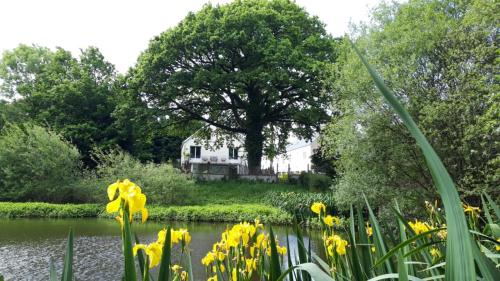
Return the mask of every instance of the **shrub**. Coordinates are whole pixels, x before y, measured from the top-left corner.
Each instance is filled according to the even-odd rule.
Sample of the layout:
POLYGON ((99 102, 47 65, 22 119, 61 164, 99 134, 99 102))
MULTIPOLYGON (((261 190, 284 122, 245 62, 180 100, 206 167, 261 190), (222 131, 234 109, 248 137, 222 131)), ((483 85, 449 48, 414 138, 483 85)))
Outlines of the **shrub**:
POLYGON ((310 207, 313 202, 322 202, 326 205, 328 213, 337 213, 334 203, 333 193, 321 193, 299 192, 295 192, 270 192, 267 199, 272 206, 277 207, 290 213, 300 218, 306 218, 315 215, 311 212, 310 207))
POLYGON ((101 189, 106 186, 111 182, 114 182, 119 179, 128 178, 140 185, 144 192, 148 194, 148 202, 154 204, 170 204, 180 205, 185 203, 193 190, 194 181, 170 164, 166 163, 161 164, 149 163, 142 163, 127 153, 120 150, 116 149, 108 152, 96 151, 94 155, 95 159, 98 164, 95 177, 96 185, 101 189))
POLYGON ((92 204, 55 204, 35 202, 26 203, 8 202, 0 202, 0 217, 5 218, 61 218, 96 217, 104 210, 102 205, 92 204))
POLYGON ((31 124, 24 124, 14 125, 10 124, 3 128, 0 138, 0 201, 35 201, 68 202, 79 201, 71 184, 75 179, 81 166, 80 155, 77 149, 59 135, 45 128, 31 124))
POLYGON ((309 172, 302 172, 299 177, 299 183, 305 187, 306 187, 311 191, 327 191, 330 187, 332 185, 332 181, 331 178, 325 175, 318 174, 314 174, 309 172))

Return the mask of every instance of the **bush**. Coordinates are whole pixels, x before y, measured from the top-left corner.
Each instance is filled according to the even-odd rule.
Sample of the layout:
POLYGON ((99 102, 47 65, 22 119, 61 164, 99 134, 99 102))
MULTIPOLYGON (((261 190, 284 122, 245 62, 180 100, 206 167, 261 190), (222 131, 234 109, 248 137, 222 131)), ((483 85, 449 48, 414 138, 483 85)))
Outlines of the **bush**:
POLYGON ((0 217, 3 218, 71 218, 92 217, 96 217, 105 210, 102 205, 92 204, 55 204, 35 202, 31 203, 0 202, 0 217))
POLYGON ((318 174, 314 174, 309 172, 301 172, 300 176, 299 177, 299 182, 302 186, 306 187, 311 191, 325 191, 329 190, 330 186, 332 185, 332 181, 331 178, 325 175, 318 174))
POLYGON ((337 213, 334 203, 333 193, 321 193, 299 192, 270 192, 268 195, 268 201, 272 206, 277 207, 294 215, 300 218, 314 217, 316 215, 311 212, 310 207, 313 202, 322 202, 326 205, 328 214, 337 213))
POLYGON ((0 201, 35 201, 68 202, 79 201, 78 194, 74 193, 73 183, 81 166, 80 155, 77 149, 59 135, 39 126, 31 124, 25 124, 15 125, 9 124, 4 127, 0 136, 0 201))
MULTIPOLYGON (((95 159, 98 164, 96 171, 95 183, 101 190, 111 183, 121 179, 127 178, 140 185, 144 193, 148 193, 148 203, 153 204, 183 205, 193 192, 194 181, 170 164, 165 163, 161 164, 147 163, 142 163, 127 153, 116 149, 108 152, 98 151, 94 154, 95 159)), ((104 195, 100 200, 106 199, 104 195)))

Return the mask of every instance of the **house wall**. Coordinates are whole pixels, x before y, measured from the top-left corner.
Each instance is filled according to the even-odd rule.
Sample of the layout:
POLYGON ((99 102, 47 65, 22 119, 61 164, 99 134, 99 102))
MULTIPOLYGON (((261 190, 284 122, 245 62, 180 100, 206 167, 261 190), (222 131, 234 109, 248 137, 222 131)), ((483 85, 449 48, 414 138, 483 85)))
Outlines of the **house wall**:
MULTIPOLYGON (((238 159, 229 159, 229 152, 228 143, 224 143, 224 145, 217 149, 206 148, 202 141, 197 142, 194 137, 190 137, 183 142, 181 152, 181 163, 185 163, 189 160, 189 163, 206 163, 210 162, 212 164, 224 164, 241 165, 245 164, 244 157, 245 153, 241 142, 237 140, 232 141, 232 145, 236 147, 240 147, 238 151, 238 159), (201 146, 201 151, 200 158, 190 158, 190 146, 201 146)), ((210 143, 212 146, 215 140, 211 140, 210 143)))
MULTIPOLYGON (((311 161, 311 157, 314 152, 314 150, 318 147, 316 142, 312 142, 298 147, 292 147, 287 149, 287 153, 280 155, 274 159, 273 164, 273 170, 280 173, 284 173, 289 171, 288 168, 290 165, 290 172, 295 173, 299 173, 303 171, 311 171, 312 164, 311 161)), ((269 159, 263 158, 261 169, 269 169, 271 163, 269 159)))

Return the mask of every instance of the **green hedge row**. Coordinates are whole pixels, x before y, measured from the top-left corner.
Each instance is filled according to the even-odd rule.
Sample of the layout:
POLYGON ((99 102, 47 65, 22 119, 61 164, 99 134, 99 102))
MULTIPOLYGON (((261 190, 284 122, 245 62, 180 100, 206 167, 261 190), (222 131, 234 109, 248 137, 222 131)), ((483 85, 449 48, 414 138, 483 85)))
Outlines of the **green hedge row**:
MULTIPOLYGON (((257 218, 266 223, 279 224, 290 224, 292 221, 292 216, 281 209, 269 206, 257 204, 231 204, 229 205, 178 206, 167 207, 157 206, 149 206, 149 219, 156 221, 192 221, 225 222, 251 221, 257 218)), ((104 212, 105 206, 96 204, 60 204, 38 203, 20 203, 0 202, 0 217, 7 218, 54 218, 107 217, 111 218, 115 216, 104 212)))
MULTIPOLYGON (((174 206, 170 207, 152 206, 148 207, 149 213, 149 220, 160 221, 193 221, 216 222, 228 222, 251 221, 258 217, 262 222, 276 224, 288 224, 292 223, 292 216, 283 210, 269 206, 257 204, 241 204, 219 205, 215 205, 189 206, 174 206)), ((109 214, 103 213, 100 217, 111 217, 109 214)))
POLYGON ((0 202, 0 217, 5 218, 71 218, 92 217, 96 217, 105 210, 102 205, 94 204, 56 204, 33 202, 20 203, 6 202, 0 202))

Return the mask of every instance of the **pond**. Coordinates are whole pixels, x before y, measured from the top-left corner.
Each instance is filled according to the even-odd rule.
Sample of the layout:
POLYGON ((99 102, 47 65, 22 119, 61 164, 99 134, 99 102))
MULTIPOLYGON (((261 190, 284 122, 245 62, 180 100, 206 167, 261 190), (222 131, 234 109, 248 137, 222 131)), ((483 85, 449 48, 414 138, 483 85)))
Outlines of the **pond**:
MULTIPOLYGON (((0 219, 0 273, 8 280, 48 280, 50 259, 54 259, 57 271, 61 273, 66 241, 69 228, 73 228, 75 234, 74 249, 74 270, 77 280, 121 280, 121 274, 123 270, 120 235, 118 224, 113 220, 103 219, 0 219)), ((169 224, 175 228, 188 228, 192 238, 191 244, 193 267, 193 274, 196 280, 205 280, 205 269, 199 260, 212 248, 212 244, 220 239, 220 234, 227 227, 226 223, 177 222, 169 224)), ((148 222, 143 225, 135 223, 134 227, 142 243, 148 243, 156 239, 158 231, 166 225, 153 222, 148 222)), ((284 227, 272 227, 282 245, 286 243, 285 233, 288 230, 284 227)), ((290 234, 290 248, 295 251, 297 243, 295 236, 290 234)), ((316 250, 319 240, 318 232, 311 241, 312 248, 316 250)), ((308 243, 308 238, 305 234, 305 242, 308 243)))

